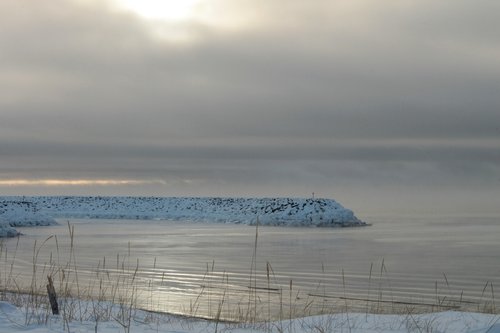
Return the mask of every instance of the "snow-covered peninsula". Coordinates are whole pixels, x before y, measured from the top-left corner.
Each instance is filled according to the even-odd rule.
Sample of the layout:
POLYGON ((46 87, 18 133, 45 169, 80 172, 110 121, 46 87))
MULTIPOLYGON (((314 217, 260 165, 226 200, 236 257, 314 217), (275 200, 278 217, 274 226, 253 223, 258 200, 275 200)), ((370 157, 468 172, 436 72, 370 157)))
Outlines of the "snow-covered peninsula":
POLYGON ((10 237, 18 235, 18 233, 14 227, 27 226, 43 226, 56 224, 56 220, 41 212, 36 203, 19 199, 15 197, 0 197, 0 237, 10 237))
POLYGON ((260 224, 265 225, 333 227, 362 226, 367 225, 357 218, 351 210, 345 208, 334 200, 330 199, 266 198, 227 198, 205 197, 111 197, 89 196, 39 196, 35 197, 0 197, 0 235, 7 236, 16 234, 12 227, 30 225, 46 225, 52 223, 54 218, 130 219, 139 219, 143 220, 152 219, 179 220, 255 224, 258 218, 260 224))

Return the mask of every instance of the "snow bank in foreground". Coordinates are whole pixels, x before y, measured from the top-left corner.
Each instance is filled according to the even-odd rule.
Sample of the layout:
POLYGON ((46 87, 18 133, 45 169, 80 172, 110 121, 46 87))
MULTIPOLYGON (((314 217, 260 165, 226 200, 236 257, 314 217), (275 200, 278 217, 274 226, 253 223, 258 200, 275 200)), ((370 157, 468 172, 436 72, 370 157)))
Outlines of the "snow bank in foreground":
POLYGON ((41 212, 35 203, 22 200, 4 200, 0 199, 0 237, 9 237, 18 235, 18 232, 12 227, 29 226, 43 226, 56 224, 56 222, 53 218, 49 217, 41 212))
MULTIPOLYGON (((301 318, 290 321, 285 320, 280 322, 262 323, 254 325, 244 325, 228 324, 184 318, 134 311, 133 318, 130 322, 129 331, 137 333, 170 332, 182 333, 201 332, 232 332, 236 333, 293 332, 297 333, 314 332, 329 332, 378 333, 383 332, 392 333, 415 332, 467 333, 500 333, 499 316, 486 314, 455 312, 429 313, 431 314, 380 315, 347 313, 301 318)), ((117 318, 115 321, 74 321, 66 323, 61 317, 49 315, 40 310, 38 321, 32 319, 30 323, 26 323, 27 318, 26 311, 31 315, 36 313, 35 309, 18 308, 6 302, 0 302, 0 332, 9 332, 13 333, 22 332, 42 333, 57 332, 91 332, 110 333, 127 331, 117 318)))
POLYGON ((23 201, 29 202, 37 207, 46 215, 57 218, 111 218, 134 219, 164 219, 255 224, 258 217, 260 224, 265 225, 340 227, 367 225, 355 216, 351 210, 345 208, 334 200, 328 199, 267 198, 198 198, 188 197, 184 198, 170 197, 58 197, 9 197, 4 199, 12 202, 23 201))

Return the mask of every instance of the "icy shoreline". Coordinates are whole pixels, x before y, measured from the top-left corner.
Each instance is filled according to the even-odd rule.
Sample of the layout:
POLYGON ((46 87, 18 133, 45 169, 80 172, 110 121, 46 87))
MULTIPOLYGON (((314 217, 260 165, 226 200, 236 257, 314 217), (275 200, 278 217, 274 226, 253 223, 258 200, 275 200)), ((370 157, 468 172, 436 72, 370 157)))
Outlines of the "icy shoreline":
POLYGON ((104 333, 133 332, 142 333, 165 332, 190 333, 201 332, 267 333, 272 332, 294 332, 299 333, 314 332, 391 333, 419 332, 466 333, 500 333, 499 315, 490 314, 459 312, 442 312, 423 314, 413 314, 409 312, 405 314, 398 315, 358 313, 341 313, 254 324, 238 324, 205 320, 158 313, 150 313, 134 309, 130 314, 132 318, 127 326, 119 317, 118 306, 113 311, 114 319, 92 318, 84 320, 68 320, 65 316, 51 315, 46 307, 39 308, 27 306, 17 307, 8 302, 0 301, 0 332, 32 332, 37 333, 62 332, 100 332, 104 333))
POLYGON ((16 232, 13 227, 18 226, 47 225, 55 223, 54 218, 125 219, 135 219, 146 220, 150 219, 183 220, 230 223, 255 224, 258 219, 260 225, 290 226, 339 227, 364 226, 367 224, 358 219, 351 210, 345 208, 334 200, 330 199, 274 198, 228 198, 206 197, 138 197, 62 196, 34 196, 32 197, 0 197, 0 236, 14 236, 16 232))

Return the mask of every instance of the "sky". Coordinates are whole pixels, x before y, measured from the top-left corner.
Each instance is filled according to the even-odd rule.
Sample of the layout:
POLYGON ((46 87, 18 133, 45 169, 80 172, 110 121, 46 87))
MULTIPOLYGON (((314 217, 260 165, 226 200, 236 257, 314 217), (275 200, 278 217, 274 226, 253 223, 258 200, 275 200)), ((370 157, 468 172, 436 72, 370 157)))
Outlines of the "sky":
POLYGON ((489 0, 318 0, 314 1, 284 0, 163 0, 1 0, 0 5, 0 195, 96 195, 312 197, 333 198, 362 216, 374 214, 499 214, 500 176, 500 25, 500 2, 489 0))

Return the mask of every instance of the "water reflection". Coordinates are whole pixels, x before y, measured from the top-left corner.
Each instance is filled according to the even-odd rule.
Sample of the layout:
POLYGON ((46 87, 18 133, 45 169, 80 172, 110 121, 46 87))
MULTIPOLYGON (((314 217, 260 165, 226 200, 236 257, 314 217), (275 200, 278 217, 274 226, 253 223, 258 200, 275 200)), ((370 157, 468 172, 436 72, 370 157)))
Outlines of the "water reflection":
POLYGON ((48 273, 57 276, 55 283, 61 288, 78 288, 80 294, 97 296, 119 302, 131 298, 140 306, 147 309, 193 315, 238 319, 255 316, 264 319, 346 310, 357 311, 397 311, 410 307, 427 311, 431 310, 463 309, 478 310, 493 306, 494 288, 500 281, 500 268, 498 264, 500 225, 496 218, 468 219, 455 218, 439 219, 371 219, 373 227, 336 229, 259 227, 257 252, 254 258, 255 226, 165 221, 99 220, 70 220, 75 231, 73 248, 65 220, 59 226, 23 229, 24 237, 4 241, 3 270, 2 283, 29 288, 34 271, 38 280, 37 285, 43 287, 48 273))

